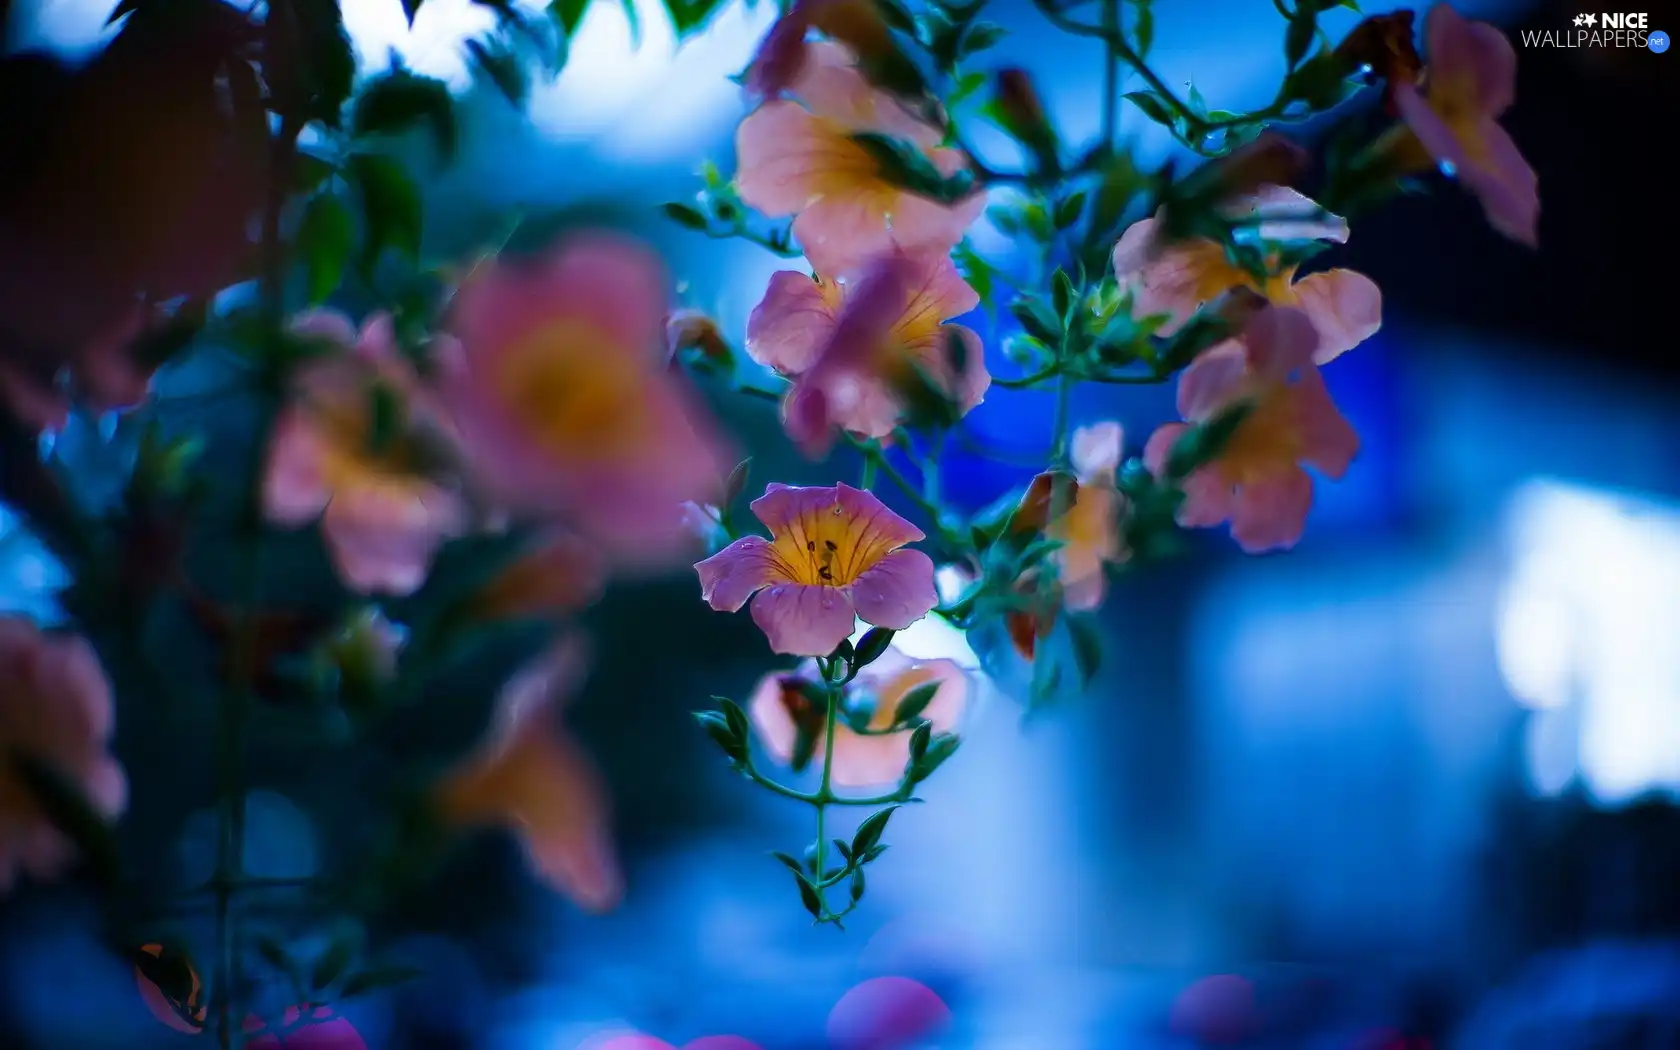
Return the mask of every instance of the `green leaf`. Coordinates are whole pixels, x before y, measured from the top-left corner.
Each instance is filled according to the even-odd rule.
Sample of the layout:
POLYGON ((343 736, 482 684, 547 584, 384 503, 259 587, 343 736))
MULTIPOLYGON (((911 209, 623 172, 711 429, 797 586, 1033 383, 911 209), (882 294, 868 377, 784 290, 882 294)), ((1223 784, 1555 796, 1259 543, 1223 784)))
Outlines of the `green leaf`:
POLYGON ((893 725, 905 725, 920 717, 938 693, 940 682, 929 682, 916 687, 908 692, 899 702, 893 714, 893 725))
POLYGON ((1205 100, 1195 85, 1191 84, 1188 88, 1186 101, 1189 108, 1198 116, 1207 117, 1208 113, 1205 100))
POLYGON ((996 45, 1007 35, 1007 30, 998 24, 986 21, 974 23, 963 36, 958 57, 967 57, 996 45))
POLYGON ((1102 645, 1100 633, 1094 621, 1088 617, 1069 616, 1067 621, 1076 661, 1083 679, 1088 682, 1092 679, 1100 667, 1102 655, 1102 645))
POLYGON ((960 738, 954 734, 939 734, 932 737, 924 754, 912 770, 911 781, 918 783, 930 777, 960 746, 960 738))
POLYGON ((799 860, 784 852, 778 851, 772 851, 770 855, 780 862, 799 877, 803 878, 805 869, 799 860))
POLYGON ((1153 14, 1151 4, 1146 0, 1135 4, 1135 14, 1133 22, 1135 49, 1140 58, 1146 58, 1152 46, 1154 30, 1153 14))
POLYGON ((853 857, 860 857, 866 854, 879 843, 891 817, 898 807, 894 804, 871 815, 862 822, 854 834, 851 845, 851 849, 853 857))
POLYGON ((875 161, 882 179, 921 195, 936 196, 946 180, 922 151, 910 142, 873 132, 852 134, 851 140, 866 151, 875 161))
POLYGON ((1057 204, 1053 215, 1054 225, 1059 230, 1064 230, 1074 225, 1078 220, 1084 208, 1088 196, 1086 191, 1081 190, 1074 193, 1065 198, 1057 204))
POLYGON ((752 457, 747 457, 738 463, 731 471, 725 482, 723 498, 726 506, 732 503, 741 496, 750 480, 752 463, 752 457))
POLYGON ((1170 129, 1175 126, 1175 116, 1170 104, 1154 91, 1148 90, 1141 90, 1127 93, 1123 96, 1154 122, 1170 129))
POLYGON ((731 731, 736 737, 744 742, 749 739, 751 730, 750 720, 741 707, 732 700, 727 698, 715 696, 711 699, 718 704, 723 714, 731 731))
POLYGON ((744 762, 748 755, 746 740, 734 730, 726 714, 714 711, 694 712, 694 717, 704 731, 728 758, 737 763, 744 762))
POLYGON ((292 73, 295 78, 281 87, 281 104, 294 114, 317 120, 332 128, 339 127, 344 102, 350 97, 355 77, 355 55, 343 21, 339 0, 294 0, 287 7, 292 14, 297 36, 290 44, 295 50, 292 73))
POLYGON ((356 945, 353 939, 346 935, 335 939, 329 947, 316 959, 311 969, 309 982, 311 990, 318 991, 328 988, 344 974, 356 952, 356 945))
POLYGON ((803 873, 796 872, 795 876, 802 904, 808 912, 815 918, 820 918, 823 910, 821 898, 817 890, 803 873))
POLYGON ((337 172, 337 167, 328 160, 300 151, 294 157, 292 188, 300 194, 314 193, 320 185, 337 172))
POLYGON ((307 302, 313 306, 324 302, 339 286, 353 246, 353 221, 349 210, 339 198, 330 194, 319 194, 309 201, 300 222, 297 235, 297 250, 304 268, 307 302))
POLYGON ((9 755, 11 768, 51 823, 74 844, 94 875, 107 884, 115 880, 120 874, 120 857, 110 824, 97 812, 78 786, 54 767, 18 750, 13 750, 9 755))
POLYGON ((512 106, 521 109, 529 96, 530 78, 525 62, 505 42, 470 39, 465 44, 478 70, 483 73, 512 106))
POLYGON ((851 663, 852 669, 856 671, 872 663, 882 655, 890 645, 895 634, 894 630, 876 627, 867 631, 856 646, 851 663))
POLYGON ((849 895, 852 902, 856 903, 863 897, 866 891, 866 880, 864 868, 860 866, 852 869, 849 888, 849 895))
POLYGON ((346 999, 409 982, 423 976, 425 971, 414 967, 394 966, 384 966, 371 968, 354 973, 345 981, 337 996, 346 999))
POLYGON ((1317 32, 1316 15, 1304 7, 1290 22, 1286 32, 1284 49, 1287 66, 1291 71, 1299 66, 1311 47, 1317 32))
POLYGON ((352 113, 352 133, 358 137, 406 133, 416 125, 422 123, 428 126, 440 155, 447 160, 453 157, 458 142, 453 99, 446 82, 398 68, 370 82, 355 100, 352 113))
POLYGON ((418 188, 401 164, 392 158, 374 154, 354 154, 348 160, 348 176, 360 195, 363 208, 365 239, 360 261, 363 270, 370 273, 382 254, 389 248, 411 262, 418 259, 423 225, 422 204, 418 188))
POLYGON ((666 8, 679 38, 686 37, 702 27, 716 12, 724 6, 724 0, 666 0, 666 8))
POLYGON ((831 843, 849 866, 853 859, 849 844, 838 838, 832 838, 831 843))
POLYGON ((1060 315, 1044 300, 1035 296, 1021 296, 1011 303, 1010 311, 1022 325, 1027 334, 1047 345, 1055 345, 1061 342, 1064 329, 1060 315))
POLYGON ((916 726, 908 743, 909 761, 909 767, 912 772, 916 765, 920 763, 930 743, 932 732, 931 723, 924 721, 916 726))
POLYGON ((663 213, 669 218, 683 226, 695 230, 707 230, 709 226, 709 221, 698 209, 688 204, 677 202, 668 202, 661 206, 663 213))
POLYGON ((1064 268, 1058 267, 1054 272, 1052 278, 1052 307, 1064 326, 1070 322, 1073 308, 1077 300, 1077 293, 1071 278, 1064 268))
POLYGON ((547 12, 568 36, 576 32, 587 12, 591 0, 554 0, 548 5, 547 12))
POLYGON ((1240 402, 1204 423, 1191 427, 1176 440, 1168 456, 1166 475, 1169 480, 1178 481, 1217 458, 1236 431, 1245 420, 1252 406, 1245 402, 1240 402))
POLYGON ((408 24, 412 28, 413 23, 416 16, 425 0, 401 0, 408 24))

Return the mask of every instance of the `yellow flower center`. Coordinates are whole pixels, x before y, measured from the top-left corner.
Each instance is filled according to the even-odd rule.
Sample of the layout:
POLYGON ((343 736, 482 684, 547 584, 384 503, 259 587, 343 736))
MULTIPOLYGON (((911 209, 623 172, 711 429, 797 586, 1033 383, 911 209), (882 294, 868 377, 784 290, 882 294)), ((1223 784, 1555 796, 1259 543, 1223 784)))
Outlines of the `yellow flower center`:
POLYGON ((829 508, 806 513, 791 523, 787 531, 773 538, 770 549, 779 560, 785 576, 797 583, 820 586, 842 586, 853 582, 890 552, 891 546, 879 533, 847 515, 842 507, 836 504, 829 508))
POLYGON ((1294 418, 1292 400, 1286 387, 1275 383, 1271 388, 1260 391, 1252 409, 1231 437, 1217 464, 1218 472, 1232 484, 1249 484, 1265 479, 1282 467, 1297 463, 1302 449, 1301 437, 1294 418))
POLYGON ((629 348, 620 347, 590 324, 564 320, 532 332, 507 353, 494 380, 503 402, 525 432, 547 452, 599 461, 620 459, 639 448, 641 436, 648 431, 648 411, 643 394, 647 376, 629 348))

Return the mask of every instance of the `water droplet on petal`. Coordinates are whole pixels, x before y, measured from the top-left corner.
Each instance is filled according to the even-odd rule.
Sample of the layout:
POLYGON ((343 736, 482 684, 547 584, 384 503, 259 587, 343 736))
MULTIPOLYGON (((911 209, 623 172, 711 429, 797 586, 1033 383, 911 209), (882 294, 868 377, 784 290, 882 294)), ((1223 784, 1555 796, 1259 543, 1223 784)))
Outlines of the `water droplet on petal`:
POLYGON ((1444 159, 1439 162, 1439 169, 1443 175, 1449 178, 1455 178, 1457 173, 1457 167, 1455 163, 1449 160, 1444 159))

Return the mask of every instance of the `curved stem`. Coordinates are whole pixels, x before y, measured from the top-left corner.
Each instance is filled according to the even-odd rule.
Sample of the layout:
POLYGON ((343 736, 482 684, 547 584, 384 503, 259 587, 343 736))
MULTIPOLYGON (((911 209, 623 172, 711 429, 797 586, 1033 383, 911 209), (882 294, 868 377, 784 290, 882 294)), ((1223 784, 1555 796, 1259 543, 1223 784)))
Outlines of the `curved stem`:
POLYGON ((992 377, 993 385, 1009 389, 1026 389, 1034 387, 1045 380, 1056 376, 1059 372, 1060 368, 1059 364, 1053 364, 1043 368, 1036 372, 1020 377, 992 377))

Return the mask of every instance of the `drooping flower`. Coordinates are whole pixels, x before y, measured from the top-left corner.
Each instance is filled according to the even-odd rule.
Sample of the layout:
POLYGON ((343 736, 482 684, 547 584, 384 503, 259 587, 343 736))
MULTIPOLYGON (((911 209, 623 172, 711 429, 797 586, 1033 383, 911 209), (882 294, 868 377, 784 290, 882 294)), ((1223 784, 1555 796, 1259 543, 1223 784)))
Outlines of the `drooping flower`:
POLYGON ((1480 200, 1489 223, 1502 234, 1530 247, 1538 247, 1538 178, 1507 132, 1496 121, 1514 102, 1516 58, 1508 38, 1491 24, 1468 21, 1443 2, 1431 7, 1425 23, 1428 62, 1423 93, 1412 82, 1394 85, 1393 95, 1396 108, 1413 134, 1449 177, 1455 177, 1480 200))
MULTIPOLYGON (((1285 267, 1263 283, 1229 259, 1221 245, 1201 237, 1161 244, 1158 216, 1137 221, 1124 232, 1112 255, 1120 286, 1131 291, 1135 316, 1169 315, 1159 332, 1168 336, 1180 329, 1200 308, 1234 288, 1249 288, 1279 305, 1298 307, 1307 313, 1320 334, 1316 362, 1325 364, 1372 336, 1381 326, 1381 291, 1371 279, 1357 272, 1338 268, 1295 279, 1295 267, 1285 267)), ((1221 211, 1230 220, 1250 222, 1259 241, 1279 244, 1315 240, 1344 242, 1349 234, 1345 220, 1318 211, 1313 201, 1286 187, 1269 186, 1222 207, 1221 211)))
POLYGON ((606 584, 607 568, 598 550, 579 536, 563 530, 553 530, 543 537, 528 551, 499 572, 474 599, 473 608, 476 615, 489 620, 562 615, 585 608, 599 597, 606 584))
MULTIPOLYGON (((1062 544, 1053 554, 1066 607, 1083 611, 1099 607, 1104 593, 1106 564, 1123 562, 1130 555, 1122 540, 1121 528, 1127 500, 1116 488, 1116 476, 1123 448, 1123 431, 1117 422, 1105 422, 1077 429, 1072 438, 1073 477, 1047 472, 1034 478, 1013 521, 1017 528, 1026 527, 1062 544), (1061 487, 1061 506, 1056 507, 1058 482, 1061 487)), ((1033 647, 1032 639, 1040 630, 1039 618, 1019 611, 1008 614, 1011 633, 1016 636, 1017 647, 1030 659, 1033 647)))
POLYGON ((20 872, 40 881, 58 876, 75 857, 74 845, 53 824, 20 764, 31 763, 80 791, 94 811, 109 819, 122 813, 128 796, 124 773, 107 751, 115 720, 110 685, 92 648, 81 638, 46 634, 26 618, 0 615, 0 894, 11 889, 20 872))
POLYGON ((741 123, 736 138, 738 161, 737 189, 743 202, 771 217, 794 216, 793 233, 818 272, 844 277, 895 245, 905 250, 952 248, 984 209, 984 194, 976 193, 955 204, 943 204, 912 193, 882 177, 877 159, 849 137, 857 133, 878 133, 904 140, 923 150, 934 167, 949 177, 964 168, 967 161, 959 151, 940 147, 941 132, 908 112, 899 100, 870 86, 852 64, 852 56, 837 44, 810 44, 805 68, 790 89, 798 101, 778 99, 764 103, 741 123))
POLYGON ((588 665, 582 642, 567 637, 507 683, 500 696, 493 724, 480 748, 439 784, 436 798, 443 817, 459 825, 502 825, 519 836, 539 877, 589 911, 609 910, 622 896, 622 881, 613 847, 604 791, 586 755, 564 732, 557 718, 568 697, 580 687, 588 665))
POLYGON ((904 546, 924 538, 924 533, 886 507, 874 494, 845 485, 798 488, 773 483, 750 507, 772 537, 745 536, 696 566, 704 599, 717 611, 736 612, 752 598, 752 616, 775 652, 793 655, 826 656, 851 635, 856 617, 881 628, 902 629, 922 618, 937 603, 932 560, 924 553, 904 546))
MULTIPOLYGON (((917 661, 891 647, 847 685, 844 704, 868 709, 867 734, 857 732, 842 718, 836 720, 831 782, 840 787, 859 787, 896 782, 908 764, 911 727, 893 731, 898 705, 913 691, 932 682, 938 684, 931 700, 917 717, 929 721, 935 734, 955 731, 969 699, 970 681, 961 667, 947 659, 917 661)), ((761 679, 749 703, 749 714, 766 748, 777 760, 786 763, 795 755, 801 734, 807 734, 819 763, 827 747, 823 729, 826 715, 805 691, 806 684, 820 681, 813 661, 791 674, 773 674, 761 679)))
POLYGON ((748 94, 758 100, 773 99, 796 84, 809 66, 811 57, 807 37, 814 29, 846 46, 864 62, 884 60, 897 54, 890 31, 875 0, 796 0, 766 34, 747 71, 744 84, 748 94))
MULTIPOLYGON (((1299 541, 1313 497, 1313 480, 1303 466, 1310 466, 1331 479, 1341 478, 1359 448, 1357 435, 1333 403, 1312 358, 1317 334, 1305 313, 1288 307, 1270 307, 1256 316, 1239 340, 1229 340, 1200 355, 1180 377, 1177 398, 1179 414, 1191 423, 1203 423, 1241 401, 1249 404, 1249 412, 1236 428, 1217 459, 1193 472, 1182 484, 1185 500, 1178 513, 1181 525, 1206 528, 1229 520, 1235 540, 1250 553, 1290 547, 1299 541)), ((1169 423, 1153 433, 1146 446, 1143 460, 1152 472, 1163 473, 1174 444, 1187 427, 1169 423)))
POLYGON ((856 280, 843 283, 794 271, 773 274, 768 291, 749 319, 746 348, 755 361, 797 381, 785 407, 789 434, 815 455, 825 451, 836 427, 863 437, 885 438, 903 421, 919 387, 933 389, 964 415, 982 401, 991 382, 980 337, 966 326, 942 323, 976 308, 980 297, 958 272, 947 252, 930 250, 911 255, 894 252, 877 260, 856 280))
POLYGON ((264 482, 264 510, 271 521, 294 528, 318 521, 336 570, 346 585, 361 593, 410 594, 423 582, 437 547, 466 526, 467 508, 463 495, 441 470, 449 428, 397 347, 389 315, 370 317, 359 335, 344 316, 320 310, 295 320, 293 330, 337 345, 341 351, 304 367, 297 378, 292 400, 276 421, 264 482))
POLYGON ((729 467, 709 422, 679 378, 667 372, 665 275, 656 257, 641 244, 612 234, 576 234, 533 265, 497 261, 483 266, 459 288, 448 325, 461 344, 461 366, 445 377, 445 396, 460 426, 469 465, 490 498, 514 511, 563 518, 617 560, 656 562, 676 554, 666 522, 684 500, 706 498, 729 467))

